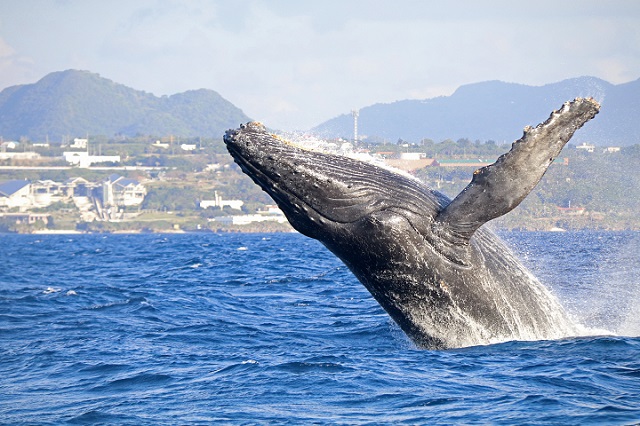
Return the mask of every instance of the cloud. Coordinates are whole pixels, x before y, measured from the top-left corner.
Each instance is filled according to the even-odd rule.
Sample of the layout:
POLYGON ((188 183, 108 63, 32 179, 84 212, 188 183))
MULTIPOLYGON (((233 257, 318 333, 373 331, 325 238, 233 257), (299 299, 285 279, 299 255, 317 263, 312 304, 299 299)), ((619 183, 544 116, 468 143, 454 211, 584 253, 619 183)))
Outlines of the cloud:
POLYGON ((32 82, 35 77, 33 73, 30 71, 33 64, 33 61, 29 58, 18 55, 13 47, 8 44, 3 38, 0 38, 0 81, 11 81, 16 82, 13 84, 22 84, 32 82))
POLYGON ((534 4, 503 0, 438 2, 423 0, 365 0, 305 2, 294 0, 196 0, 185 2, 174 0, 153 0, 96 2, 32 0, 27 6, 22 2, 0 2, 0 51, 9 52, 0 57, 0 88, 67 68, 87 69, 128 86, 160 95, 200 88, 214 89, 253 117, 271 126, 289 130, 309 128, 339 114, 379 102, 447 95, 463 84, 487 80, 499 80, 538 85, 589 74, 618 84, 640 77, 640 32, 637 24, 640 13, 640 3, 615 0, 604 2, 591 0, 539 1, 534 4))

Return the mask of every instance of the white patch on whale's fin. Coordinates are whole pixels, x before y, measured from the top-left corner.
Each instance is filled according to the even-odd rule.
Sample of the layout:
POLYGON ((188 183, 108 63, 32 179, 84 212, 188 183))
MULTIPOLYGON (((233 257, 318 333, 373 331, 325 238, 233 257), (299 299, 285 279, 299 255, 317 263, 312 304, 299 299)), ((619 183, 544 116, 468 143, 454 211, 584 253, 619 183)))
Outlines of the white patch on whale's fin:
POLYGON ((518 141, 514 142, 510 151, 502 156, 493 164, 476 170, 470 183, 437 217, 434 225, 441 230, 445 230, 452 242, 464 244, 480 226, 492 219, 502 216, 518 206, 540 180, 548 168, 575 132, 598 113, 600 106, 596 101, 590 98, 578 98, 573 101, 565 103, 560 110, 553 112, 548 120, 534 128, 527 126, 522 137, 518 141))

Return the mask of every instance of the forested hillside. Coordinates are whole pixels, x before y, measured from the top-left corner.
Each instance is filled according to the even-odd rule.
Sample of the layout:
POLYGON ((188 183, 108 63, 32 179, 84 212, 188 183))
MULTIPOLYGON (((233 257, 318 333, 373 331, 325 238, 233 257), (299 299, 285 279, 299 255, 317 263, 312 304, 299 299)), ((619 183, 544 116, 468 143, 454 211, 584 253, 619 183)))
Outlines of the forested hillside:
POLYGON ((139 134, 160 136, 173 135, 184 137, 196 136, 209 137, 219 137, 227 129, 250 120, 241 110, 212 90, 201 89, 168 96, 158 97, 152 94, 130 88, 86 71, 69 70, 50 74, 33 84, 10 87, 0 92, 0 135, 5 140, 25 138, 34 141, 43 141, 48 138, 53 141, 60 141, 62 137, 106 136, 111 137, 115 135, 134 136, 139 134))
MULTIPOLYGON (((568 228, 626 229, 640 229, 640 176, 637 171, 640 160, 640 145, 624 147, 618 152, 606 152, 602 149, 589 152, 579 149, 572 145, 567 145, 535 188, 515 210, 505 216, 494 221, 496 227, 535 229, 548 229, 553 227, 568 228)), ((436 188, 451 197, 455 197, 468 183, 471 179, 474 168, 428 167, 416 172, 416 176, 432 187, 436 188)), ((478 155, 484 158, 493 150, 481 146, 478 155)), ((495 153, 508 151, 509 146, 493 147, 494 159, 495 153)), ((468 158, 474 153, 474 145, 465 145, 468 158)), ((459 142, 453 145, 461 152, 463 148, 459 142)))
MULTIPOLYGON (((552 111, 561 107, 564 102, 579 97, 592 97, 602 104, 601 111, 595 119, 585 125, 574 137, 573 143, 589 142, 599 145, 631 145, 640 143, 640 127, 637 122, 640 115, 640 79, 626 84, 614 85, 593 77, 582 77, 542 86, 533 86, 497 81, 483 82, 461 86, 450 96, 421 100, 404 100, 386 104, 378 104, 360 108, 358 120, 358 131, 361 136, 376 140, 395 141, 399 138, 416 143, 426 138, 436 140, 468 138, 501 142, 512 142, 521 136, 523 128, 528 125, 534 126, 547 119, 552 111)), ((313 131, 325 137, 343 137, 349 139, 353 138, 353 119, 351 114, 345 114, 318 125, 313 131)))

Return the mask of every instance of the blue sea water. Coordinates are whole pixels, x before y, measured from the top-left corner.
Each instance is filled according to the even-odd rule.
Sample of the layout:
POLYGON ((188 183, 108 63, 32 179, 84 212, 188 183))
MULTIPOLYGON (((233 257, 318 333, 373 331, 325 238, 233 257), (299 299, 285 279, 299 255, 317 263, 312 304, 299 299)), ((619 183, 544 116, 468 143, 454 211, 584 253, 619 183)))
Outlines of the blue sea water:
POLYGON ((9 424, 382 424, 631 424, 640 422, 640 337, 640 253, 640 233, 507 233, 502 235, 534 273, 551 287, 574 317, 599 334, 555 341, 514 342, 444 351, 421 350, 414 347, 345 267, 318 243, 297 234, 55 235, 0 235, 0 423, 9 424))

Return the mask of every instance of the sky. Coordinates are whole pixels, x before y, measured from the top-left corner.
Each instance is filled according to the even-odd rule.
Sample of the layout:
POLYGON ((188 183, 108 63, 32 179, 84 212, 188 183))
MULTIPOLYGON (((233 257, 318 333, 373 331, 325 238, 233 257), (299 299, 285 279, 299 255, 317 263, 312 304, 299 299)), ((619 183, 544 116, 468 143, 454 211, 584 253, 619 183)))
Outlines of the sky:
POLYGON ((273 128, 290 131, 305 130, 344 113, 378 103, 451 95, 460 85, 495 80, 538 86, 580 76, 594 76, 618 85, 640 78, 640 0, 437 0, 20 0, 0 0, 0 90, 19 84, 32 84, 51 72, 73 69, 87 70, 124 85, 161 96, 202 88, 215 90, 251 117, 273 128))

